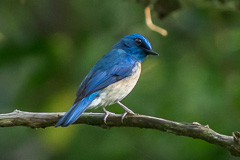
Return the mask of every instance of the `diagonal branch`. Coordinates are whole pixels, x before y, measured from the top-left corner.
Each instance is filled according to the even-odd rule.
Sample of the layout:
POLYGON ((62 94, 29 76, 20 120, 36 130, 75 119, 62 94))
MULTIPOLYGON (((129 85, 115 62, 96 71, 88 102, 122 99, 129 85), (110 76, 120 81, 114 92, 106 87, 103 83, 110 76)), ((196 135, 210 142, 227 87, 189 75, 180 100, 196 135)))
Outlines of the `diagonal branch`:
MULTIPOLYGON (((117 114, 110 114, 107 120, 107 125, 103 122, 104 113, 84 113, 78 120, 75 124, 85 124, 102 127, 102 128, 121 127, 132 127, 154 129, 159 130, 177 135, 190 137, 203 140, 208 142, 212 144, 218 145, 227 149, 232 155, 240 157, 240 132, 233 132, 232 136, 223 135, 218 133, 206 126, 196 123, 183 123, 167 120, 160 118, 152 117, 144 115, 129 115, 125 118, 123 123, 121 123, 121 116, 123 115, 117 114)), ((64 113, 42 113, 26 112, 15 110, 13 113, 0 114, 0 127, 4 127, 23 126, 34 128, 43 128, 47 127, 54 126, 57 121, 62 117, 64 113)))

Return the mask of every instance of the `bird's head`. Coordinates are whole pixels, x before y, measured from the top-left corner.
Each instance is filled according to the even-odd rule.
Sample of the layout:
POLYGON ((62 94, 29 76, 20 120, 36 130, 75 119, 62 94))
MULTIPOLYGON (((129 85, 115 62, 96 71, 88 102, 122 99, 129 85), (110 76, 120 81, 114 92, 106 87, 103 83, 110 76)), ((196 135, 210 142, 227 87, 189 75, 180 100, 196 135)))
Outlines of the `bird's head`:
POLYGON ((143 36, 139 34, 132 34, 127 36, 126 36, 122 38, 119 42, 114 45, 114 48, 122 49, 126 51, 126 52, 132 56, 133 56, 142 62, 144 58, 148 55, 158 55, 158 53, 152 50, 152 48, 150 42, 143 36))

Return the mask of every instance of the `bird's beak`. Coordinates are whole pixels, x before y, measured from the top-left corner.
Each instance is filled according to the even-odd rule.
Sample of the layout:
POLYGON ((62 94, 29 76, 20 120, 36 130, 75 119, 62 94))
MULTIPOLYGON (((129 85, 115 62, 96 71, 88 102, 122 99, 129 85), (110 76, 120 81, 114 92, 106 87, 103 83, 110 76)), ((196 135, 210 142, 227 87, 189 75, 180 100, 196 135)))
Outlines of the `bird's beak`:
POLYGON ((155 55, 159 56, 160 55, 156 52, 150 49, 145 49, 144 47, 143 51, 149 55, 155 55))

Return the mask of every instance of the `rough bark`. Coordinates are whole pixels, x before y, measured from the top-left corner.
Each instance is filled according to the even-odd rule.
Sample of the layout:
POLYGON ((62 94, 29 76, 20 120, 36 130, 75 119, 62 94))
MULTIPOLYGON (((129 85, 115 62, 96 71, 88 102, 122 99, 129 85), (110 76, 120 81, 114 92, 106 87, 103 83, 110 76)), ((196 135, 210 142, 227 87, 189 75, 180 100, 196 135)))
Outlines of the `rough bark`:
MULTIPOLYGON (((123 123, 121 123, 121 114, 111 114, 107 120, 107 124, 104 124, 103 120, 104 116, 104 113, 84 113, 76 122, 75 124, 84 124, 102 127, 102 128, 121 127, 128 127, 145 128, 159 130, 164 132, 171 133, 177 135, 190 137, 203 140, 208 142, 212 144, 218 145, 227 149, 232 155, 236 156, 240 156, 240 132, 233 132, 231 136, 220 134, 211 129, 208 125, 203 125, 196 123, 184 123, 176 122, 160 118, 153 117, 144 115, 139 115, 137 114, 133 115, 129 115, 125 118, 123 123)), ((0 127, 7 127, 22 126, 34 128, 44 128, 54 126, 58 120, 62 117, 64 113, 42 113, 26 112, 15 110, 13 113, 0 114, 0 127)))

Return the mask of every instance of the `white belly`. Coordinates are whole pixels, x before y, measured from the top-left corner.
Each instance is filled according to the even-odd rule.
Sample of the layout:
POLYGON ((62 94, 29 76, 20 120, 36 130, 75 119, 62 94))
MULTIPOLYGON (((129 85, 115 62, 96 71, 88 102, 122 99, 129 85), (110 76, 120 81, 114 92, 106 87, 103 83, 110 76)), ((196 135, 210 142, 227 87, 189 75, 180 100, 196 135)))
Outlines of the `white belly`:
POLYGON ((141 64, 139 61, 135 68, 133 68, 132 75, 121 80, 117 82, 110 85, 104 89, 102 93, 100 93, 99 97, 98 97, 90 104, 88 108, 93 108, 97 107, 104 106, 104 107, 115 103, 118 101, 120 101, 128 95, 132 90, 135 86, 140 76, 141 70, 141 64))

